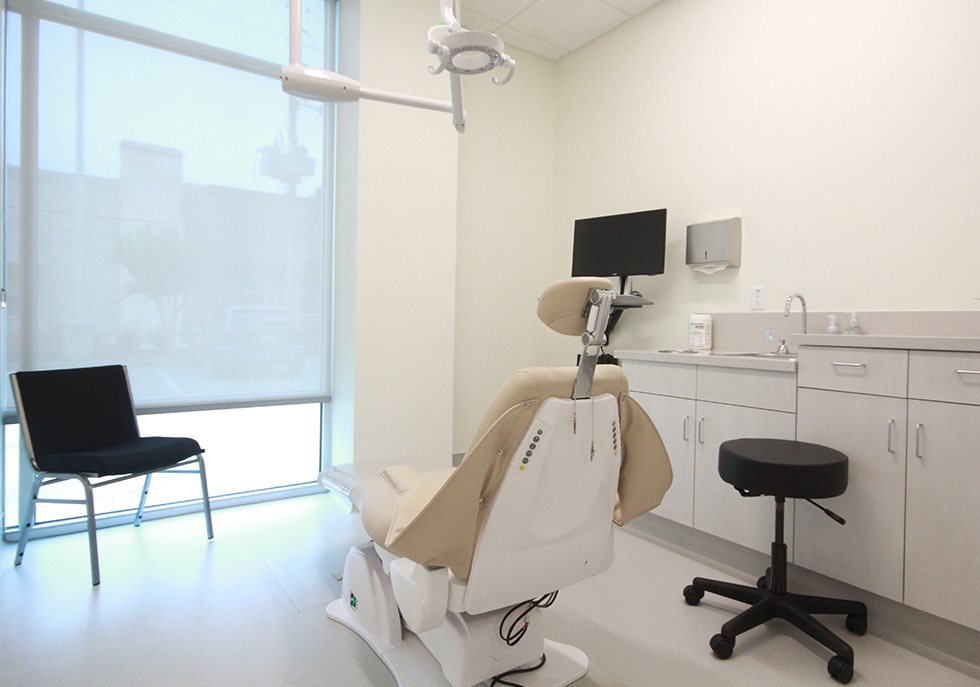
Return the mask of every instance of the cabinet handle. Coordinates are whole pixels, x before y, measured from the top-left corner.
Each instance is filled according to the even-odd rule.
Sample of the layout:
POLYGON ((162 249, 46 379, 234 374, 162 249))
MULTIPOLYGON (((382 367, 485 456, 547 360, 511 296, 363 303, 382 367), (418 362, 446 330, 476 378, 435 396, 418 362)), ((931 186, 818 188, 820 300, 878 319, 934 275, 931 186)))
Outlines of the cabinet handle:
POLYGON ((698 443, 704 444, 704 435, 703 431, 705 418, 701 417, 698 421, 697 431, 698 437, 698 443))
POLYGON ((690 438, 689 433, 689 426, 690 416, 685 416, 683 420, 683 441, 689 441, 690 438))
POLYGON ((887 451, 894 454, 893 443, 893 432, 895 424, 895 420, 890 418, 888 422, 887 433, 887 451))
POLYGON ((976 375, 980 375, 980 370, 973 370, 958 369, 955 371, 957 374, 976 375))
POLYGON ((921 453, 921 431, 923 427, 923 423, 917 423, 915 431, 915 456, 919 459, 923 459, 923 455, 921 453))
POLYGON ((867 365, 863 363, 837 362, 832 362, 831 365, 835 367, 863 368, 867 365))

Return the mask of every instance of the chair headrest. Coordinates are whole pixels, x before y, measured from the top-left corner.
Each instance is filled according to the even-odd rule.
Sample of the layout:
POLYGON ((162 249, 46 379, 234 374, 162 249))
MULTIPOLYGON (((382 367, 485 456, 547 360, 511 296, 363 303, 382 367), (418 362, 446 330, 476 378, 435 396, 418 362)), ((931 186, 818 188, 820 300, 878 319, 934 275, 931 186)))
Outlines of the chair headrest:
POLYGON ((597 277, 572 277, 552 284, 543 292, 538 301, 537 312, 539 318, 546 326, 559 333, 578 337, 587 329, 586 303, 591 289, 613 290, 613 285, 608 279, 597 277))

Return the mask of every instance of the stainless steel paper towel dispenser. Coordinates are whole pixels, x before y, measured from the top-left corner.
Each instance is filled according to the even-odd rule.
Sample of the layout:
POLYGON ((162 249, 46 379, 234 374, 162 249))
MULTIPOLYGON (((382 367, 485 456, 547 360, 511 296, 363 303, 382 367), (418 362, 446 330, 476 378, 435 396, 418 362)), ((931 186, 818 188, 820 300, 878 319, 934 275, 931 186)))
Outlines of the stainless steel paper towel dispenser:
POLYGON ((728 267, 736 267, 740 266, 741 240, 741 217, 689 225, 687 226, 686 263, 693 269, 709 274, 719 271, 728 267))

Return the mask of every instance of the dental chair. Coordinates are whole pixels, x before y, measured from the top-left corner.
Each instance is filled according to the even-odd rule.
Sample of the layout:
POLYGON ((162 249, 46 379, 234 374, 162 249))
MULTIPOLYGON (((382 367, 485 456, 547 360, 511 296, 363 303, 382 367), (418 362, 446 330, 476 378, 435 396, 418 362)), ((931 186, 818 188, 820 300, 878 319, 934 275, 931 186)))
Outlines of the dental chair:
POLYGON ((589 661, 582 650, 544 638, 543 610, 555 602, 558 590, 609 569, 613 558, 613 523, 621 525, 659 505, 672 480, 671 466, 658 432, 646 414, 627 393, 627 380, 619 366, 595 364, 605 341, 606 322, 617 297, 609 280, 579 276, 548 287, 539 300, 538 316, 559 333, 581 336, 584 348, 578 368, 526 368, 515 373, 495 397, 458 469, 418 473, 406 465, 392 466, 351 486, 350 499, 372 541, 351 549, 345 563, 341 597, 328 605, 328 616, 356 631, 389 667, 400 687, 469 687, 483 683, 532 687, 562 687, 586 675, 589 661))

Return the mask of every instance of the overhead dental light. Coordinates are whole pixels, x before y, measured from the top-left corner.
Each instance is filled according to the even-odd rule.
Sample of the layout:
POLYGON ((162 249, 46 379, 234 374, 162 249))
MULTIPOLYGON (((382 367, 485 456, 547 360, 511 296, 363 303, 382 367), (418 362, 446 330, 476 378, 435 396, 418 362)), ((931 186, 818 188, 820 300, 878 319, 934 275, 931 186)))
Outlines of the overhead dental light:
POLYGON ((302 63, 302 0, 290 0, 290 64, 283 68, 280 75, 284 92, 300 97, 331 102, 349 102, 365 99, 452 113, 454 126, 461 134, 465 129, 465 113, 463 109, 460 74, 479 74, 501 67, 507 68, 509 72, 502 78, 492 78, 495 84, 504 85, 512 78, 517 64, 506 53, 503 41, 493 33, 463 29, 455 15, 455 0, 440 0, 440 14, 442 23, 431 27, 428 33, 428 50, 439 58, 439 64, 428 69, 433 74, 449 71, 451 90, 451 102, 362 87, 358 81, 334 72, 307 66, 302 63))

